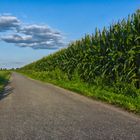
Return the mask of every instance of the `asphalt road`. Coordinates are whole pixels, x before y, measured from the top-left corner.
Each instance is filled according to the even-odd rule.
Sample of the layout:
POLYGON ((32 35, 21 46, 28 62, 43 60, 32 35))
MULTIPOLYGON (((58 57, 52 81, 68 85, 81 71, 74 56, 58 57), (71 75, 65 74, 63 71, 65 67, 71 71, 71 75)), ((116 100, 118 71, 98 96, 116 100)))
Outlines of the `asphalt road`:
POLYGON ((0 96, 0 140, 140 140, 140 118, 134 115, 121 110, 110 105, 95 101, 74 93, 52 85, 50 84, 46 84, 33 80, 31 80, 17 73, 13 73, 9 84, 6 88, 4 94, 0 96))

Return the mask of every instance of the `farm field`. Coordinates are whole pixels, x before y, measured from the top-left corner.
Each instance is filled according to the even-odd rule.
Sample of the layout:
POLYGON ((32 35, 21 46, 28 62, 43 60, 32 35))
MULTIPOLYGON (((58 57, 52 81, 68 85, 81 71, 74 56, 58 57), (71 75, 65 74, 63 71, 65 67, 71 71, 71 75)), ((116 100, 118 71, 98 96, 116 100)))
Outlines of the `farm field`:
POLYGON ((90 97, 108 102, 122 107, 128 110, 133 112, 140 113, 140 50, 140 10, 137 10, 134 14, 130 15, 126 18, 111 25, 109 27, 105 27, 101 30, 96 29, 92 35, 85 35, 85 37, 69 44, 68 47, 61 50, 44 58, 21 68, 18 71, 32 78, 43 81, 52 83, 60 86, 77 92, 90 97))

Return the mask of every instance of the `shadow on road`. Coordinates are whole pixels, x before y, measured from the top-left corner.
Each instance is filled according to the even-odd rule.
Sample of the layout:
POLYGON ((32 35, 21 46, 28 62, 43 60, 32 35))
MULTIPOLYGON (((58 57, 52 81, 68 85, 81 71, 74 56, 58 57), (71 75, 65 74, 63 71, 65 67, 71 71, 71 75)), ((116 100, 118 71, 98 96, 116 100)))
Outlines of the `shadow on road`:
MULTIPOLYGON (((0 100, 4 99, 6 97, 11 94, 14 88, 10 86, 7 85, 4 90, 0 93, 0 100)), ((10 82, 7 83, 10 84, 10 82)))

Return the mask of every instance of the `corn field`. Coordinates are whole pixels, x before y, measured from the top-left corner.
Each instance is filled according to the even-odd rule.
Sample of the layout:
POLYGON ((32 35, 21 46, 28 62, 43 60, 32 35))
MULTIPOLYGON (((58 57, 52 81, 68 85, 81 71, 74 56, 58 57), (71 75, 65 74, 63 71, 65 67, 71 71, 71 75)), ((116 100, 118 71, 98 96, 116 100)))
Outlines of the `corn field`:
POLYGON ((96 29, 94 34, 90 35, 85 35, 85 37, 68 45, 68 47, 61 50, 38 61, 21 68, 21 70, 47 71, 52 71, 58 69, 67 74, 70 81, 76 72, 80 79, 85 82, 92 83, 97 83, 98 79, 106 85, 111 86, 117 86, 118 88, 123 85, 121 83, 134 85, 136 88, 140 88, 140 10, 138 10, 133 14, 128 16, 127 18, 112 24, 110 27, 106 28, 105 27, 101 30, 96 29))

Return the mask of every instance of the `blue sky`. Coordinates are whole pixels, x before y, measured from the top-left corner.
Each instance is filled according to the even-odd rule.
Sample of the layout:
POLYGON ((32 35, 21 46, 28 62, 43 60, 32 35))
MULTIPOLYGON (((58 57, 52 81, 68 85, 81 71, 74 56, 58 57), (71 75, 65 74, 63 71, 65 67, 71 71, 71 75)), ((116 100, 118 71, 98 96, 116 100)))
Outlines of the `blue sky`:
MULTIPOLYGON (((128 14, 131 14, 137 10, 140 6, 140 0, 11 0, 0 1, 0 14, 1 16, 5 15, 12 16, 16 17, 21 22, 22 26, 28 26, 28 32, 29 30, 29 25, 32 29, 34 28, 45 29, 45 31, 49 29, 51 34, 56 31, 62 35, 58 36, 63 38, 64 43, 79 39, 88 33, 90 34, 94 32, 95 28, 97 27, 101 29, 105 26, 109 26, 112 22, 117 21, 123 18, 127 17, 128 14)), ((9 30, 7 34, 0 30, 0 34, 4 39, 0 41, 0 67, 12 68, 13 67, 19 67, 41 58, 45 56, 58 50, 59 49, 52 49, 45 47, 45 49, 34 49, 26 44, 26 47, 18 47, 22 44, 15 45, 15 43, 7 43, 7 35, 13 34, 13 30, 9 30)), ((25 27, 21 27, 24 29, 20 29, 20 33, 30 38, 31 34, 25 32, 25 27)), ((55 45, 60 45, 58 43, 60 39, 59 37, 55 45)), ((23 40, 26 38, 22 38, 23 40)), ((27 27, 26 30, 27 32, 27 27)), ((56 38, 56 33, 55 36, 56 38)))

